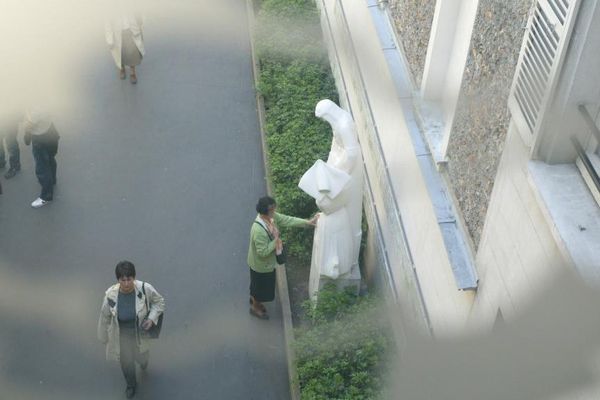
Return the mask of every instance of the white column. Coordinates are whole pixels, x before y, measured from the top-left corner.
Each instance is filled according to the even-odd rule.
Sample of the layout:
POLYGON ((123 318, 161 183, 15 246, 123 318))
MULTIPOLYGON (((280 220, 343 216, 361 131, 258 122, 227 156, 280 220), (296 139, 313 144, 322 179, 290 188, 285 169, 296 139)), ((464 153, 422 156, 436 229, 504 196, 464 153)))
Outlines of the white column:
POLYGON ((443 125, 443 134, 442 155, 445 156, 448 141, 454 117, 471 39, 472 32, 478 6, 478 0, 437 0, 425 64, 421 89, 421 95, 423 99, 431 103, 438 109, 443 125))

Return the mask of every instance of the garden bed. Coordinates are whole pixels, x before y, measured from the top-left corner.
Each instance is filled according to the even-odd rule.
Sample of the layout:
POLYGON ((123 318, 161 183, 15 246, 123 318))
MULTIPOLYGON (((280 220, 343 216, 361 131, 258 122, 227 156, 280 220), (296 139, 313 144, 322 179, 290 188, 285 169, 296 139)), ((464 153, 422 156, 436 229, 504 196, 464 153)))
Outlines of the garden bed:
MULTIPOLYGON (((314 116, 314 108, 319 100, 327 98, 338 103, 338 97, 326 50, 323 43, 318 11, 313 0, 262 0, 257 10, 256 29, 254 33, 259 67, 258 90, 263 99, 265 111, 264 126, 269 178, 279 211, 288 215, 308 218, 318 211, 314 200, 299 189, 297 185, 301 177, 317 159, 326 160, 331 145, 332 133, 329 125, 314 116)), ((282 230, 282 236, 289 253, 286 268, 293 321, 296 329, 295 336, 296 367, 302 399, 367 399, 376 398, 381 389, 381 377, 391 344, 389 330, 379 309, 380 302, 373 297, 358 297, 348 292, 337 292, 332 288, 320 293, 318 306, 307 304, 313 229, 282 230)))
MULTIPOLYGON (((327 98, 337 102, 338 98, 334 80, 329 65, 327 53, 322 41, 317 9, 311 0, 263 0, 259 9, 256 27, 256 47, 260 71, 258 89, 264 100, 266 115, 265 132, 269 165, 270 180, 279 211, 285 214, 307 218, 318 211, 313 199, 300 190, 297 185, 301 177, 317 159, 326 159, 329 151, 332 135, 329 125, 314 116, 314 108, 319 100, 327 98)), ((282 232, 290 256, 286 266, 294 321, 296 325, 301 323, 302 310, 301 305, 308 297, 307 286, 313 233, 312 229, 295 229, 282 232)))

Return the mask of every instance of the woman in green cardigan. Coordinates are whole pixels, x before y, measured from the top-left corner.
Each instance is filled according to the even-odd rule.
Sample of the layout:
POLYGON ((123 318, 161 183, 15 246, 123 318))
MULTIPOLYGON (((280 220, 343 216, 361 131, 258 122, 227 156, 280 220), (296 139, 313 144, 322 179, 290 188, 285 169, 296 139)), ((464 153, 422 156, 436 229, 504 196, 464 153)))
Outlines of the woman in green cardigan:
POLYGON ((276 201, 268 196, 260 198, 256 206, 257 215, 250 232, 250 242, 247 260, 250 270, 250 314, 262 319, 268 319, 269 317, 263 302, 269 302, 274 299, 275 285, 275 269, 277 265, 276 256, 283 248, 278 227, 288 227, 315 226, 318 219, 318 214, 309 220, 284 215, 275 212, 276 208, 276 201))

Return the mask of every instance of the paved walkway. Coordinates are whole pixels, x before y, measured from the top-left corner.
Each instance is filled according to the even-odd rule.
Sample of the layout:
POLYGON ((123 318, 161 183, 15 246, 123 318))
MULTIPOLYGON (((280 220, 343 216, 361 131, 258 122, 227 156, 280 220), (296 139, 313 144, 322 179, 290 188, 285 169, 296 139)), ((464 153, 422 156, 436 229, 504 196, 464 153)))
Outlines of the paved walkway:
POLYGON ((0 380, 4 399, 98 399, 123 398, 125 384, 118 365, 104 361, 104 348, 96 339, 96 324, 103 291, 114 282, 114 266, 120 259, 131 259, 137 266, 139 279, 151 281, 166 298, 167 308, 163 337, 155 343, 147 375, 141 380, 137 399, 286 399, 289 392, 279 303, 270 305, 272 320, 260 321, 248 315, 247 237, 257 198, 266 192, 253 85, 245 2, 225 0, 231 12, 213 25, 223 28, 208 34, 193 16, 212 4, 203 0, 180 21, 180 30, 158 29, 158 21, 147 21, 145 35, 147 54, 140 68, 138 86, 120 80, 103 42, 90 50, 89 65, 80 67, 74 81, 81 95, 72 118, 59 120, 57 126, 62 135, 58 159, 58 182, 54 203, 37 211, 28 206, 40 191, 33 174, 30 148, 22 148, 23 170, 13 181, 3 181, 4 195, 0 197, 0 380))

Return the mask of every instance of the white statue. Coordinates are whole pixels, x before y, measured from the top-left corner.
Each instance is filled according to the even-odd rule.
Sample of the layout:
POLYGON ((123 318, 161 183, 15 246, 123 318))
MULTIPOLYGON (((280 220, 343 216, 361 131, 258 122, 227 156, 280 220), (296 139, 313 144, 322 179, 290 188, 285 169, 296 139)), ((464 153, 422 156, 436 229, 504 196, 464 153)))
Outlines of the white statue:
POLYGON ((319 101, 315 109, 315 115, 329 123, 333 131, 333 140, 327 163, 319 160, 303 175, 298 186, 305 192, 315 199, 321 214, 314 236, 309 287, 309 294, 314 297, 319 289, 322 278, 337 280, 347 279, 360 280, 360 273, 358 267, 358 259, 361 237, 362 197, 362 157, 354 123, 350 114, 328 99, 319 101))

